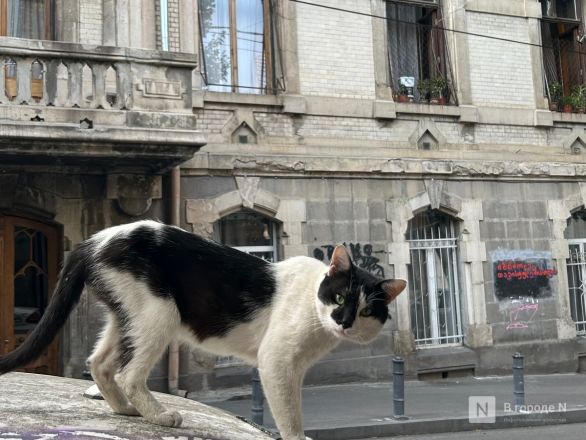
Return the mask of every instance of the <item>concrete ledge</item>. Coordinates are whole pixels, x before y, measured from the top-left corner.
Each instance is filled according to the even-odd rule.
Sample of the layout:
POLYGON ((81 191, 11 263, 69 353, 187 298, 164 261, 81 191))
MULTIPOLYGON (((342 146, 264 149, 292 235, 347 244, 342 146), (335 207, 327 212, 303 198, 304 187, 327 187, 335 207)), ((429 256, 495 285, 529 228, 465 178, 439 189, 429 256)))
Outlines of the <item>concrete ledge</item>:
POLYGON ((506 429, 510 428, 542 426, 586 422, 586 409, 577 409, 563 412, 558 411, 545 414, 501 414, 496 416, 495 423, 470 423, 469 418, 445 418, 398 421, 391 418, 384 419, 386 423, 360 426, 343 426, 332 428, 306 429, 306 434, 314 440, 345 440, 363 438, 409 435, 416 435, 470 431, 482 429, 506 429))
POLYGON ((21 373, 11 373, 0 377, 0 412, 2 416, 0 422, 0 437, 7 432, 23 434, 23 438, 40 438, 42 434, 71 433, 66 438, 114 438, 122 440, 131 439, 200 438, 213 439, 266 440, 272 438, 258 429, 234 416, 212 407, 187 399, 165 394, 155 393, 157 399, 171 410, 179 411, 184 419, 181 428, 169 428, 151 424, 141 417, 131 417, 114 414, 109 406, 103 401, 83 397, 83 393, 93 382, 52 376, 21 373))

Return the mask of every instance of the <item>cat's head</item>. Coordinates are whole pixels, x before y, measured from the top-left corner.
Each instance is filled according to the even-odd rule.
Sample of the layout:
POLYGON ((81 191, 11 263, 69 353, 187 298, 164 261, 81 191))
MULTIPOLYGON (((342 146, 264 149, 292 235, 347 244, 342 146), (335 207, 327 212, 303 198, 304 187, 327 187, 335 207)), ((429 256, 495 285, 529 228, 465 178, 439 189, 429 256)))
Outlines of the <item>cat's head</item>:
POLYGON ((348 340, 359 343, 369 343, 379 334, 389 315, 388 306, 405 288, 406 282, 400 279, 382 279, 355 265, 344 246, 337 246, 332 254, 330 266, 319 288, 317 301, 319 317, 323 326, 341 339, 348 340))

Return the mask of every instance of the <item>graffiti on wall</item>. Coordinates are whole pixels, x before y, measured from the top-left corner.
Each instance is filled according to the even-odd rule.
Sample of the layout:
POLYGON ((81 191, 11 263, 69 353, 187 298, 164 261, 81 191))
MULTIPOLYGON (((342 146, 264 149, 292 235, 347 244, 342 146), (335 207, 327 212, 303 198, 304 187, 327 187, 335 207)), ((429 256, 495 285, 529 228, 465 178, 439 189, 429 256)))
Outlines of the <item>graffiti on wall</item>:
POLYGON ((508 308, 507 306, 508 311, 506 331, 530 328, 529 325, 533 320, 539 310, 539 301, 540 300, 528 297, 523 299, 512 299, 508 308))
POLYGON ((550 297, 552 294, 551 279, 557 275, 557 270, 554 265, 550 252, 527 250, 512 250, 500 249, 492 253, 492 259, 495 294, 498 300, 529 297, 534 298, 550 297))
POLYGON ((557 270, 554 265, 551 252, 545 251, 499 249, 491 254, 492 265, 494 280, 494 291, 504 318, 505 327, 506 331, 524 330, 529 328, 531 324, 537 322, 537 318, 540 308, 540 299, 552 297, 552 279, 557 276, 557 270))
MULTIPOLYGON (((354 263, 355 264, 373 274, 384 278, 385 274, 384 267, 379 264, 380 260, 373 254, 384 254, 385 250, 375 251, 374 252, 372 244, 348 243, 342 243, 348 249, 354 263)), ((328 264, 331 258, 336 245, 322 245, 313 249, 313 257, 328 264)))

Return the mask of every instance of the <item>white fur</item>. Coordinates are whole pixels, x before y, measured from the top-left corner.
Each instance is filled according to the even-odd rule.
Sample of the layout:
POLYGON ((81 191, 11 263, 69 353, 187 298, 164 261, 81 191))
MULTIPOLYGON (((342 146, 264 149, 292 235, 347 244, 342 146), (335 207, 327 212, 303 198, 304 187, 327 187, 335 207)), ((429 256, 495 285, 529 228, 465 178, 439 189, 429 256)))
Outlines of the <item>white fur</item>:
MULTIPOLYGON (((120 332, 112 315, 91 359, 93 375, 105 398, 115 411, 126 414, 136 414, 136 410, 147 419, 155 423, 170 426, 179 426, 182 417, 177 413, 168 411, 156 401, 145 385, 148 374, 170 341, 175 337, 195 347, 220 355, 235 355, 258 367, 267 399, 283 440, 304 440, 301 412, 301 388, 304 375, 310 366, 344 339, 362 343, 372 340, 383 326, 376 319, 357 317, 353 327, 344 331, 331 319, 332 305, 326 306, 317 298, 317 291, 328 269, 321 261, 307 257, 295 257, 272 265, 277 283, 277 292, 270 305, 259 311, 251 321, 236 326, 223 337, 213 337, 200 341, 187 326, 181 324, 179 312, 173 300, 152 294, 146 283, 125 272, 110 268, 100 270, 101 280, 127 315, 132 325, 128 332, 132 338, 134 350, 132 360, 115 379, 107 370, 116 371, 120 332)), ((145 225, 160 228, 156 222, 141 222, 133 225, 111 228, 93 237, 98 248, 120 234, 127 234, 134 226, 145 225)), ((366 299, 362 292, 358 311, 366 307, 366 299)))

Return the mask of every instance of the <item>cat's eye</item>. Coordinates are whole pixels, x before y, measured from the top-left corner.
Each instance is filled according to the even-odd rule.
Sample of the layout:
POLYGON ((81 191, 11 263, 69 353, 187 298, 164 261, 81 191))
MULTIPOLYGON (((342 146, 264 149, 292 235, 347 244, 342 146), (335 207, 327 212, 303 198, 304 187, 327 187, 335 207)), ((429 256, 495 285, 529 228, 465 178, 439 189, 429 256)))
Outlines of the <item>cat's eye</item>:
POLYGON ((368 317, 372 315, 372 309, 368 307, 364 307, 360 312, 360 316, 364 317, 368 317))
POLYGON ((337 294, 335 298, 335 302, 339 305, 343 305, 345 301, 345 299, 342 295, 338 294, 337 294))

